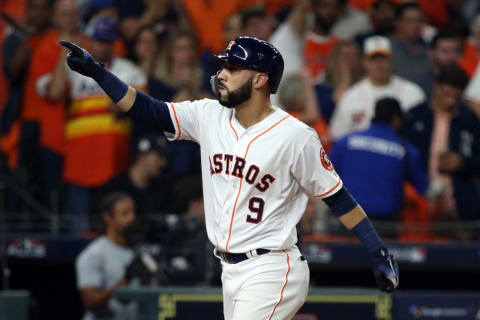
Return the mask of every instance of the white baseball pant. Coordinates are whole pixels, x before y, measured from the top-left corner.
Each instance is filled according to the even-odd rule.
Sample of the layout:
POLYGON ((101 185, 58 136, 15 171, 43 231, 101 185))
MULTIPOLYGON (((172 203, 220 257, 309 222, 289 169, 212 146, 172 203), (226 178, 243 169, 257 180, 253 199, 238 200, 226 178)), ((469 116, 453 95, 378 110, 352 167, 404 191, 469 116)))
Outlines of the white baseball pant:
POLYGON ((245 260, 236 264, 228 264, 222 260, 222 281, 224 314, 225 320, 287 320, 292 318, 304 303, 307 297, 310 274, 307 261, 301 258, 301 253, 295 245, 291 249, 280 251, 275 251, 245 260))

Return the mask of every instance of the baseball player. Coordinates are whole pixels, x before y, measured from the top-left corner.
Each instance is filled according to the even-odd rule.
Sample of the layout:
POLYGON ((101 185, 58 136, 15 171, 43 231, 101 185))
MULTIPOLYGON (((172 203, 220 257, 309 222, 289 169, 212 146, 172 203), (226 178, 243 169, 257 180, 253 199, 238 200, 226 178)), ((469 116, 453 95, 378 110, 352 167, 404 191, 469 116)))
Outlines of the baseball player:
POLYGON ((343 186, 314 130, 270 104, 270 95, 277 90, 284 68, 283 58, 277 49, 267 42, 251 37, 238 37, 227 46, 225 53, 214 56, 224 67, 212 79, 212 88, 217 100, 208 99, 171 103, 156 100, 124 83, 93 59, 87 51, 63 40, 61 44, 71 50, 66 59, 70 68, 95 80, 119 107, 130 116, 153 122, 172 140, 185 139, 196 141, 201 147, 203 187, 208 238, 216 247, 214 254, 221 260, 225 319, 291 319, 306 300, 309 280, 309 267, 296 246, 297 239, 296 226, 304 212, 309 196, 323 199, 342 223, 358 237, 370 254, 377 283, 382 291, 391 292, 398 286, 398 267, 362 209, 343 186))

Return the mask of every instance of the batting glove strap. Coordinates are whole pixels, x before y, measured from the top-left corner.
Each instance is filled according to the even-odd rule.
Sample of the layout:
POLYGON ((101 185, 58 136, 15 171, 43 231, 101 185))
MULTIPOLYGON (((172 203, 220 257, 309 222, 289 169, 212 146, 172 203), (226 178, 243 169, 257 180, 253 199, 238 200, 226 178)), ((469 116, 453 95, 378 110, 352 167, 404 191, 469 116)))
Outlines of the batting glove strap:
POLYGON ((372 259, 374 270, 374 275, 378 286, 380 290, 389 293, 394 291, 397 287, 399 283, 399 271, 397 263, 393 255, 389 254, 387 248, 381 248, 372 255, 372 259))

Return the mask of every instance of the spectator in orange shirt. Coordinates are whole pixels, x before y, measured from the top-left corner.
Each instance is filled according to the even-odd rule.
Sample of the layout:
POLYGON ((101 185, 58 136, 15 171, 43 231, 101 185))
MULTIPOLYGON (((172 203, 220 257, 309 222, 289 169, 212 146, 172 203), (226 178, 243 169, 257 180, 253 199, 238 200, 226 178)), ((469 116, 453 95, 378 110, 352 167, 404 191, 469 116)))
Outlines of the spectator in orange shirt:
POLYGON ((340 39, 332 34, 331 30, 333 26, 340 18, 342 10, 342 0, 320 0, 313 3, 312 7, 315 17, 315 24, 312 31, 307 33, 305 39, 304 55, 305 65, 309 70, 311 75, 315 81, 322 82, 324 79, 330 53, 335 45, 340 39))
MULTIPOLYGON (((18 0, 12 1, 2 2, 2 12, 9 17, 16 21, 23 21, 24 15, 25 14, 26 0, 18 0)), ((3 19, 0 19, 0 70, 3 70, 2 60, 1 56, 3 40, 7 37, 14 27, 9 23, 3 19)), ((0 92, 6 93, 8 90, 7 82, 2 72, 0 72, 0 92)), ((0 97, 0 111, 6 102, 7 95, 3 93, 0 97)))
MULTIPOLYGON (((65 160, 63 176, 68 185, 66 210, 70 218, 70 231, 85 231, 88 227, 88 217, 96 188, 102 185, 113 176, 125 170, 129 164, 130 156, 130 143, 131 124, 129 120, 119 116, 116 111, 116 107, 97 84, 91 79, 63 68, 63 72, 53 73, 50 84, 44 83, 44 87, 40 90, 45 92, 55 86, 64 87, 58 92, 66 92, 72 103, 69 107, 65 131, 66 143, 65 160)), ((113 43, 117 36, 116 21, 108 17, 97 17, 92 21, 93 25, 89 35, 91 39, 91 53, 102 63, 121 79, 131 85, 140 89, 144 89, 146 85, 145 75, 130 61, 116 57, 112 51, 113 43)))
POLYGON ((39 163, 37 155, 38 150, 39 128, 38 115, 39 111, 36 101, 36 94, 33 76, 32 56, 44 37, 49 26, 50 1, 46 0, 28 0, 24 26, 8 36, 3 43, 3 68, 9 84, 8 100, 2 114, 5 121, 8 117, 8 122, 4 122, 2 126, 6 133, 15 120, 19 122, 11 127, 15 132, 11 132, 13 140, 11 145, 19 147, 12 148, 7 156, 14 160, 18 151, 18 163, 10 162, 13 168, 18 167, 17 174, 22 188, 35 195, 39 193, 38 168, 39 163))
POLYGON ((80 42, 83 36, 80 30, 81 23, 79 11, 75 0, 57 0, 53 12, 53 24, 55 29, 47 33, 44 40, 34 54, 32 60, 33 72, 38 95, 37 102, 39 108, 40 136, 40 152, 38 156, 40 160, 40 165, 41 199, 43 204, 57 212, 59 208, 59 193, 62 180, 63 156, 65 149, 64 129, 65 115, 65 88, 51 83, 51 73, 65 74, 65 66, 64 51, 59 44, 59 39, 80 42), (40 88, 47 88, 46 92, 40 88))

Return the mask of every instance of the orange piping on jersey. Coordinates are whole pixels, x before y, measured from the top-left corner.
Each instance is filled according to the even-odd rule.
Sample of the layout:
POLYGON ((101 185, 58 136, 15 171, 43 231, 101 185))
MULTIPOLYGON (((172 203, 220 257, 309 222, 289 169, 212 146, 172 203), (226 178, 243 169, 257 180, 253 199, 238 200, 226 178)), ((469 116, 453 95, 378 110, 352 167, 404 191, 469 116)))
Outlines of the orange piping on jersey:
POLYGON ((171 106, 174 114, 175 119, 178 129, 178 136, 174 139, 176 140, 180 138, 181 136, 181 129, 177 115, 173 104, 174 103, 170 103, 171 106))
POLYGON ((275 312, 278 305, 282 302, 284 290, 286 286, 288 283, 288 275, 290 270, 289 257, 288 253, 286 251, 282 250, 287 256, 287 262, 288 268, 286 274, 286 279, 281 291, 281 294, 280 299, 276 305, 275 306, 273 310, 271 316, 270 314, 269 320, 271 320, 275 312))
POLYGON ((237 142, 238 140, 238 135, 236 131, 232 125, 232 122, 231 122, 233 115, 233 110, 231 114, 230 120, 229 123, 230 121, 230 126, 232 129, 235 135, 237 142))
MULTIPOLYGON (((231 219, 229 230, 229 234, 226 245, 225 250, 226 253, 228 253, 228 247, 232 232, 233 222, 235 214, 237 204, 239 196, 241 192, 242 184, 243 180, 241 178, 240 183, 239 190, 235 201, 231 219)), ((250 141, 247 147, 244 157, 245 161, 250 147, 253 142, 258 138, 269 131, 289 117, 291 116, 289 115, 288 115, 283 118, 274 124, 269 128, 263 132, 258 135, 250 141)))
POLYGON ((341 180, 340 178, 339 180, 335 186, 326 192, 319 195, 315 195, 312 197, 321 197, 326 195, 333 191, 339 184, 340 184, 341 180))

